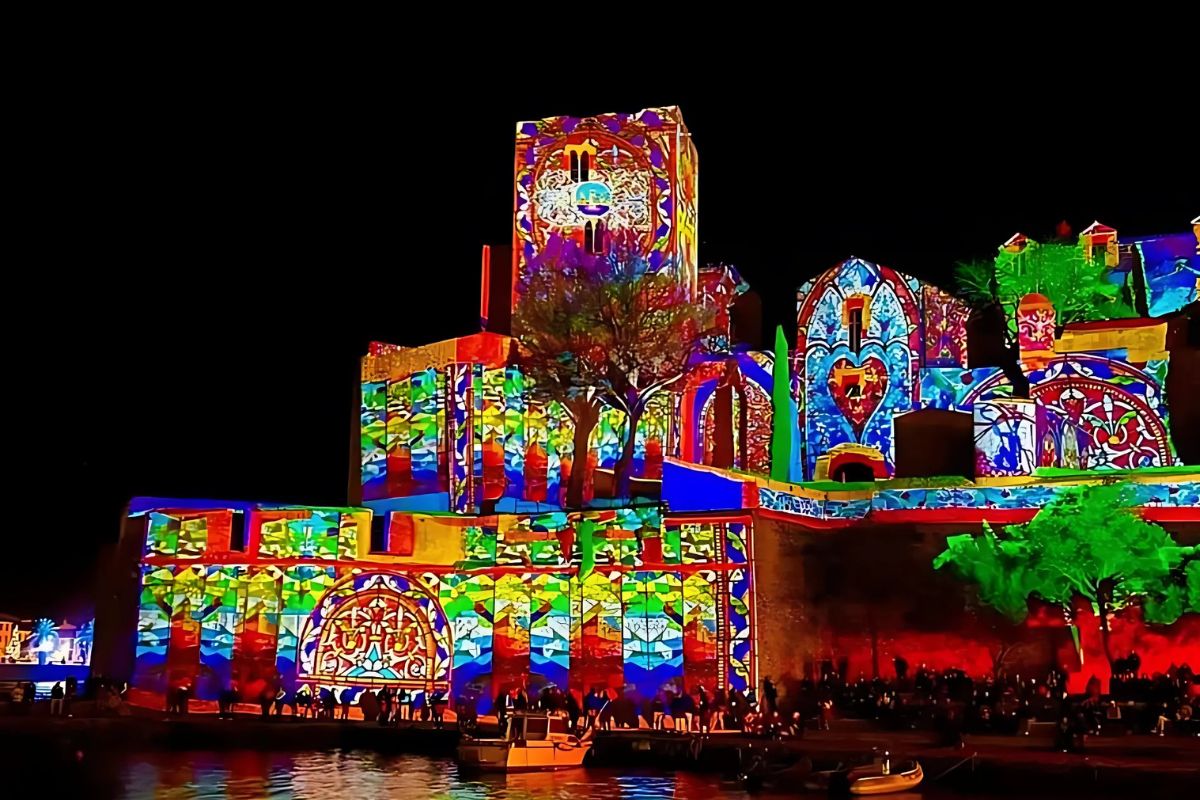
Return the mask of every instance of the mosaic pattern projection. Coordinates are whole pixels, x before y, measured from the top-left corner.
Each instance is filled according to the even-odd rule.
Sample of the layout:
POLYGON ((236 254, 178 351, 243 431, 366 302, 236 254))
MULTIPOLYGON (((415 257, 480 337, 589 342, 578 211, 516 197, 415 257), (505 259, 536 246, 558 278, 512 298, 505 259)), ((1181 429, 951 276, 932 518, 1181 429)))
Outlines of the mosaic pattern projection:
POLYGON ((752 548, 749 518, 662 520, 656 507, 578 513, 459 518, 392 515, 388 537, 407 530, 407 544, 372 554, 358 530, 369 525, 369 512, 354 509, 254 508, 245 514, 247 550, 229 550, 229 538, 183 539, 175 532, 232 519, 232 509, 147 510, 134 686, 154 691, 188 681, 199 698, 211 699, 234 681, 248 697, 280 685, 290 693, 302 683, 363 689, 386 684, 423 693, 442 689, 485 710, 501 687, 548 682, 585 692, 597 685, 651 695, 669 683, 724 685, 745 689, 754 684, 752 548), (437 546, 445 556, 441 565, 430 565, 427 548, 437 546), (391 551, 407 548, 415 569, 391 551))
MULTIPOLYGON (((524 375, 514 366, 489 367, 486 363, 452 363, 411 373, 389 369, 388 358, 364 358, 361 400, 361 459, 363 500, 445 494, 445 502, 437 501, 437 509, 477 514, 485 501, 505 501, 495 507, 502 511, 535 510, 538 504, 561 505, 565 497, 570 465, 574 464, 572 420, 557 402, 545 403, 532 400, 524 375)), ((658 479, 673 430, 671 397, 664 392, 649 403, 636 430, 632 468, 634 477, 658 479)), ((590 440, 591 450, 584 464, 611 470, 619 459, 623 412, 605 408, 590 440)))
POLYGON ((652 269, 670 268, 695 291, 697 286, 697 160, 694 146, 677 107, 644 110, 635 114, 607 114, 589 118, 557 117, 517 124, 515 177, 516 209, 513 250, 518 273, 553 233, 577 240, 588 252, 602 252, 606 237, 619 233, 637 238, 652 269))
POLYGON ((1039 420, 1042 426, 1038 433, 1044 452, 1054 449, 1053 465, 1081 469, 1131 469, 1174 465, 1178 463, 1169 434, 1167 411, 1163 399, 1167 360, 1149 360, 1142 369, 1121 361, 1083 354, 1058 357, 1043 369, 1030 374, 1031 396, 1046 413, 1039 420))
POLYGON ((1136 250, 1146 286, 1147 305, 1150 316, 1158 317, 1176 312, 1197 299, 1200 288, 1200 252, 1195 234, 1182 233, 1133 240, 1132 245, 1136 250))
POLYGON ((884 458, 889 475, 894 471, 893 415, 916 408, 921 399, 919 370, 923 363, 940 367, 963 367, 966 353, 965 310, 961 303, 931 287, 891 269, 853 258, 803 285, 798 293, 797 362, 805 402, 801 421, 806 447, 806 476, 814 473, 817 458, 839 444, 852 443, 875 447, 884 458), (927 314, 933 322, 923 329, 927 314))
POLYGON ((744 351, 723 356, 707 355, 689 371, 680 399, 680 418, 689 422, 680 425, 680 442, 679 457, 694 463, 731 467, 758 474, 769 474, 771 461, 770 453, 772 422, 773 354, 755 351, 744 351))

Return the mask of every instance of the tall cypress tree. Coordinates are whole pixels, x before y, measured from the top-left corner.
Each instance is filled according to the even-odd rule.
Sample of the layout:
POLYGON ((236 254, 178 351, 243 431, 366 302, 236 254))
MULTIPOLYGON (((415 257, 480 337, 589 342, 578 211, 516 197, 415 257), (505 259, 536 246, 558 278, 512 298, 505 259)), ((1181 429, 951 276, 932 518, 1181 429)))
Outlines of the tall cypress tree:
POLYGON ((788 347, 782 326, 777 326, 775 344, 773 376, 772 403, 773 407, 771 449, 771 479, 789 482, 792 442, 790 368, 788 347))

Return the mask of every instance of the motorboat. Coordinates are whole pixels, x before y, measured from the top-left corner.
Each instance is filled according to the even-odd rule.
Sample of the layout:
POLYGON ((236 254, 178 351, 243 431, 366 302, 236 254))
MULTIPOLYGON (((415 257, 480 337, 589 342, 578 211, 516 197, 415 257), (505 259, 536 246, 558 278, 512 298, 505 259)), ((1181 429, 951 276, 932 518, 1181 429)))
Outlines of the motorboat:
POLYGON ((555 770, 581 767, 591 747, 591 729, 580 738, 570 732, 567 716, 561 714, 531 711, 519 711, 508 716, 500 738, 464 737, 457 748, 457 760, 460 766, 481 770, 510 772, 555 770))
POLYGON ((914 789, 923 781, 924 775, 921 765, 916 760, 892 765, 886 760, 880 763, 844 770, 814 772, 805 783, 806 788, 820 790, 844 791, 854 795, 877 795, 910 791, 914 789))

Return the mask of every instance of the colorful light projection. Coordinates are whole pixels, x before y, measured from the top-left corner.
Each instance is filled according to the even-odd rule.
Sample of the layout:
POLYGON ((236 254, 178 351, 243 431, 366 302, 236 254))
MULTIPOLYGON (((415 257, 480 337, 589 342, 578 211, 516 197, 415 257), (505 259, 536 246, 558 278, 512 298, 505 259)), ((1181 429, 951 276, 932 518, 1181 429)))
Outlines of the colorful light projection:
POLYGON ((975 469, 976 477, 1032 475, 1037 464, 1034 452, 1034 443, 1036 439, 1036 405, 1032 400, 1018 399, 999 399, 975 402, 973 407, 974 417, 976 458, 975 469))
POLYGON ((80 625, 76 625, 65 619, 57 623, 48 618, 22 619, 0 615, 0 664, 90 666, 94 632, 94 620, 88 620, 80 625))
POLYGON ((679 458, 695 463, 737 469, 762 474, 769 474, 771 463, 772 397, 774 359, 772 353, 743 351, 724 355, 714 354, 702 356, 686 376, 679 401, 679 415, 681 420, 679 458))
POLYGON ((1037 435, 1042 443, 1043 465, 1079 469, 1131 469, 1177 465, 1179 461, 1169 435, 1168 413, 1163 396, 1168 362, 1164 358, 1146 361, 1143 369, 1111 358, 1080 353, 1059 356, 1044 368, 1030 373, 1030 395, 1044 412, 1037 435))
POLYGON ((554 233, 574 240, 590 252, 604 252, 608 236, 617 233, 636 237, 652 270, 669 266, 696 293, 697 283, 697 158, 694 145, 677 107, 646 109, 635 114, 606 114, 587 118, 561 117, 518 123, 516 138, 515 183, 514 271, 518 274, 554 233))
POLYGON ((714 318, 711 330, 705 341, 705 348, 710 352, 729 353, 733 347, 733 334, 731 310, 738 297, 749 290, 749 286, 734 266, 725 264, 703 266, 699 272, 699 299, 702 305, 714 310, 714 318))
POLYGON ((1197 300, 1200 289, 1200 239, 1194 231, 1190 233, 1173 234, 1129 240, 1129 244, 1136 253, 1137 262, 1143 272, 1148 312, 1151 317, 1159 317, 1176 312, 1197 300))
MULTIPOLYGON (((480 513, 485 502, 494 502, 500 511, 532 511, 562 504, 574 455, 572 419, 557 402, 543 403, 531 398, 527 379, 517 367, 507 365, 508 338, 482 334, 488 347, 463 342, 475 336, 423 348, 402 349, 378 344, 363 360, 361 395, 362 484, 364 501, 423 496, 427 502, 408 506, 415 510, 449 510, 461 513, 480 513)), ((637 478, 660 479, 662 459, 674 429, 671 398, 665 393, 651 400, 635 431, 633 474, 637 478)), ((624 416, 618 409, 605 408, 592 435, 585 469, 612 469, 618 460, 624 416)))
MULTIPOLYGON (((1029 395, 1035 406, 1033 436, 1019 439, 1022 447, 1029 445, 1030 451, 1017 453, 1009 418, 989 408, 981 419, 977 399, 997 399, 1012 392, 999 371, 981 377, 963 400, 976 400, 976 427, 977 447, 977 476, 1002 475, 1030 475, 1035 467, 1105 470, 1174 466, 1179 463, 1170 435, 1169 413, 1165 389, 1170 355, 1166 351, 1166 324, 1148 320, 1086 322, 1067 326, 1047 353, 1044 342, 1034 345, 1039 355, 1023 361, 1030 384, 1029 395)), ((1034 309, 1044 317, 1045 308, 1034 309)))
POLYGON ((289 692, 301 684, 362 688, 385 685, 418 691, 452 690, 454 697, 473 697, 486 709, 501 685, 548 681, 585 692, 594 684, 652 694, 669 682, 721 684, 746 689, 754 684, 752 546, 749 517, 662 519, 656 508, 471 518, 392 514, 383 551, 373 554, 359 526, 369 527, 369 512, 354 509, 244 508, 246 550, 230 550, 230 539, 208 539, 197 548, 169 546, 169 533, 194 520, 230 520, 235 509, 145 508, 146 536, 134 686, 155 692, 188 681, 200 698, 212 698, 234 680, 248 697, 280 684, 289 692))
POLYGON ((916 408, 920 402, 920 367, 950 368, 966 366, 966 305, 929 285, 891 269, 852 258, 802 286, 798 292, 797 339, 797 367, 803 391, 804 409, 801 422, 806 453, 806 475, 814 475, 817 459, 838 444, 849 443, 875 447, 884 458, 889 475, 894 471, 893 415, 916 408))

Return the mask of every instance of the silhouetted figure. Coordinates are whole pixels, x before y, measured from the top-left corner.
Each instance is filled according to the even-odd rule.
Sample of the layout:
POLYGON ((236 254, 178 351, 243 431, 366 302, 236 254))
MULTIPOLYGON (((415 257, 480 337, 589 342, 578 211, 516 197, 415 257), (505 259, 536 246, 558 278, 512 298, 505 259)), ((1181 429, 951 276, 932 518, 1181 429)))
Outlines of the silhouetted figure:
POLYGON ((72 711, 72 704, 78 692, 78 684, 77 679, 73 676, 69 676, 65 682, 64 713, 67 717, 73 716, 72 711))
POLYGON ((583 714, 583 712, 573 692, 568 690, 565 700, 570 727, 572 731, 577 731, 579 722, 583 714))
POLYGON ((441 730, 443 727, 443 717, 445 708, 447 704, 447 697, 444 691, 438 690, 431 695, 429 702, 431 714, 435 729, 441 730))
POLYGON ((587 727, 595 727, 600 710, 606 702, 606 698, 601 696, 597 687, 592 687, 585 699, 586 723, 587 727))
POLYGON ((774 713, 777 709, 777 690, 769 676, 764 676, 762 684, 763 690, 763 695, 764 711, 769 714, 774 713))
POLYGON ((411 711, 410 704, 411 700, 410 693, 407 689, 402 688, 397 691, 395 699, 396 709, 395 720, 411 720, 411 711))
POLYGON ((893 660, 898 684, 902 684, 906 681, 908 672, 908 663, 902 656, 898 655, 893 660))
POLYGON ((500 730, 501 736, 506 732, 507 720, 510 714, 513 710, 513 699, 510 692, 506 690, 502 690, 497 696, 495 702, 495 709, 500 730))
POLYGON ((389 688, 385 686, 380 689, 376 692, 377 708, 377 720, 380 726, 386 726, 393 715, 393 696, 389 688))

